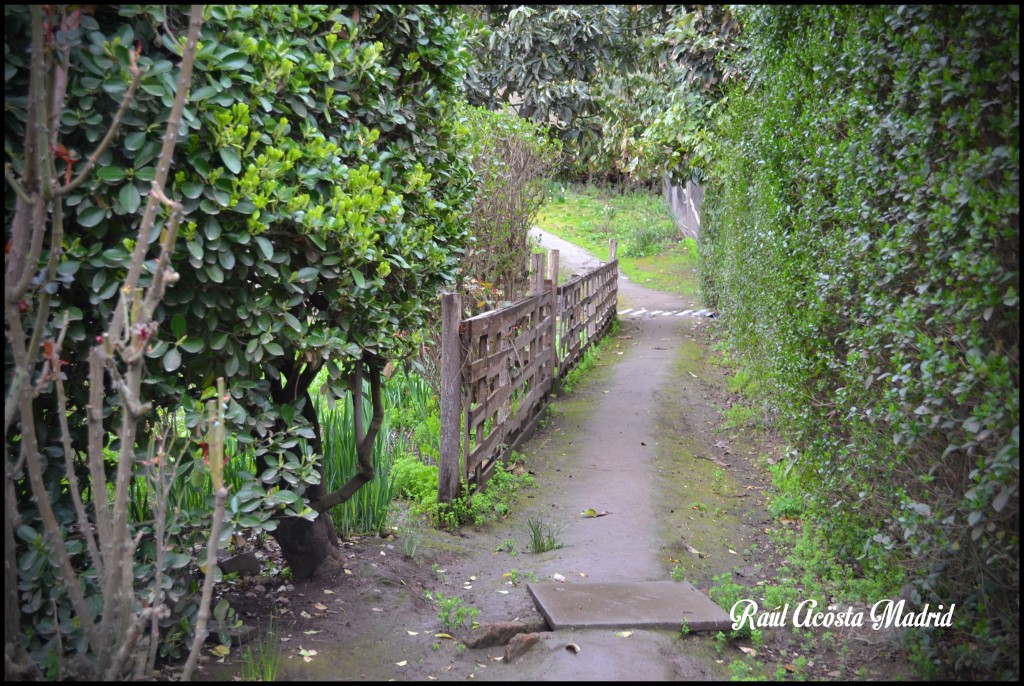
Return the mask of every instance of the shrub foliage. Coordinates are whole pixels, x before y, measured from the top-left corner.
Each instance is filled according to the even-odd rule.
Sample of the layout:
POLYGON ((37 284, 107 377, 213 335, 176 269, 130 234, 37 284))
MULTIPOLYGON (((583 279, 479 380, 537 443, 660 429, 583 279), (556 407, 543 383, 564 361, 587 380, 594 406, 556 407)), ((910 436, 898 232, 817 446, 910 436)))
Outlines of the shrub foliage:
POLYGON ((905 569, 925 603, 957 604, 954 628, 940 637, 953 651, 938 651, 934 636, 922 638, 925 654, 967 674, 1018 674, 1019 613, 1019 9, 1005 7, 772 7, 752 11, 745 22, 752 51, 749 87, 733 92, 722 131, 703 235, 703 287, 708 302, 717 306, 762 387, 773 398, 796 449, 795 468, 827 540, 868 570, 905 569))

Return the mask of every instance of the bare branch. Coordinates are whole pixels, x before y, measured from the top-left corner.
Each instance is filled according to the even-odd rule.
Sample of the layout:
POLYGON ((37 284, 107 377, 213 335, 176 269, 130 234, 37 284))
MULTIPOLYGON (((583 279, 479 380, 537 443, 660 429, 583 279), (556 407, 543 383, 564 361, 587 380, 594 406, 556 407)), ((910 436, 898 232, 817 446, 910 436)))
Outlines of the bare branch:
MULTIPOLYGON (((76 513, 79 527, 85 540, 88 552, 100 578, 104 578, 104 562, 99 553, 89 520, 82 501, 80 488, 72 458, 73 454, 68 423, 67 401, 61 372, 59 368, 55 372, 55 383, 57 395, 57 414, 61 432, 62 447, 64 452, 66 476, 69 483, 69 489, 76 513)), ((68 316, 66 312, 62 323, 60 336, 55 346, 55 354, 59 359, 61 345, 66 331, 68 316)))
POLYGON ((95 167, 100 156, 105 152, 116 136, 123 118, 144 74, 145 70, 133 65, 130 69, 132 75, 132 79, 107 132, 102 140, 89 156, 84 166, 76 177, 67 184, 62 186, 56 186, 51 190, 53 197, 59 197, 67 194, 81 185, 95 167))
POLYGON ((23 202, 27 204, 32 202, 30 198, 24 189, 14 176, 12 164, 6 162, 5 167, 5 177, 8 182, 15 192, 18 198, 23 202))
MULTIPOLYGON (((153 185, 162 189, 165 187, 191 81, 197 44, 202 20, 202 6, 196 5, 192 7, 188 36, 183 55, 177 90, 170 112, 154 179, 153 185)), ((136 287, 144 261, 150 233, 154 224, 157 209, 160 204, 159 198, 150 193, 139 230, 139 234, 125 281, 126 287, 133 291, 136 287)), ((124 311, 125 303, 122 295, 115 315, 110 332, 115 340, 119 337, 121 318, 118 314, 124 311)))

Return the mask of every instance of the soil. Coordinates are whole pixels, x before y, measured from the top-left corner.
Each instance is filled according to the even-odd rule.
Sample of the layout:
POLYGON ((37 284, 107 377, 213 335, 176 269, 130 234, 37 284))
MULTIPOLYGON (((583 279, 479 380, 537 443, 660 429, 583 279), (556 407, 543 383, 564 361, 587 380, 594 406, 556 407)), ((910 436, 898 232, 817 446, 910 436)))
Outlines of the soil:
MULTIPOLYGON (((746 642, 723 644, 710 636, 678 631, 635 630, 626 638, 611 630, 543 631, 525 653, 505 659, 505 645, 467 649, 463 643, 478 632, 443 627, 436 604, 423 596, 426 591, 457 597, 479 612, 478 623, 543 622, 526 589, 527 576, 550 582, 557 573, 568 583, 666 580, 673 570, 707 593, 716 575, 730 572, 745 587, 774 580, 780 559, 769 534, 774 528, 800 526, 798 521, 781 522, 767 515, 764 492, 770 481, 760 461, 779 459, 780 446, 762 431, 723 429, 722 413, 734 401, 725 390, 725 370, 713 362, 709 346, 713 319, 676 316, 622 319, 619 335, 606 341, 597 365, 568 396, 555 399, 541 428, 522 450, 538 485, 522 494, 505 520, 451 534, 402 520, 393 534, 344 541, 344 568, 329 578, 293 583, 280 574, 220 583, 217 597, 225 597, 247 625, 262 624, 276 611, 283 654, 278 680, 669 680, 730 679, 730 665, 744 658, 758 674, 822 679, 911 677, 907 664, 879 636, 838 634, 839 641, 824 642, 819 635, 796 637, 790 628, 768 630, 766 642, 755 649, 746 642), (527 521, 534 519, 555 526, 565 547, 540 554, 528 552, 527 521), (593 519, 579 516, 589 508, 610 513, 593 519)), ((619 308, 680 311, 699 307, 682 297, 645 289, 619 277, 619 308)), ((242 646, 221 660, 207 652, 196 677, 213 680, 240 679, 242 646)), ((582 271, 598 262, 575 246, 543 234, 544 245, 561 249, 561 270, 582 271)), ((277 559, 270 538, 257 557, 277 559)))

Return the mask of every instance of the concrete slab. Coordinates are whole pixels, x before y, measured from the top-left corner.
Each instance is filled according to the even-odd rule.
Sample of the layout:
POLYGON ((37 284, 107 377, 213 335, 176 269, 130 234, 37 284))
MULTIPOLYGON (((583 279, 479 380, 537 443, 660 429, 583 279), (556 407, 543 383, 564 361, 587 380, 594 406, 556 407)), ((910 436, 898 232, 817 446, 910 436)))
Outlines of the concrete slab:
POLYGON ((691 631, 719 631, 731 628, 731 620, 728 614, 688 582, 656 581, 623 583, 528 583, 527 588, 539 610, 553 630, 568 628, 602 628, 679 629, 684 618, 691 631))

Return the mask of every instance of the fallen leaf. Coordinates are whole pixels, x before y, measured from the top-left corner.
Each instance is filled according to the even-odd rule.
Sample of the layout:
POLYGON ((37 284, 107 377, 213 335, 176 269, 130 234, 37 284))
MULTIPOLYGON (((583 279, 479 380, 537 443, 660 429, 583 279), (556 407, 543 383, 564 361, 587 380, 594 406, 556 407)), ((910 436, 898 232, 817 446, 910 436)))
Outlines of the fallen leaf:
POLYGON ((789 672, 795 672, 796 670, 795 666, 792 664, 786 664, 785 666, 784 664, 784 669, 789 672))
POLYGON ((503 660, 503 656, 493 656, 495 657, 491 657, 491 660, 498 662, 502 661, 503 660))
POLYGON ((497 592, 501 594, 509 594, 509 591, 507 590, 498 590, 497 592))
POLYGON ((323 592, 326 594, 334 594, 334 591, 327 589, 323 589, 323 592))
POLYGON ((552 577, 555 581, 561 582, 565 582, 565 577, 558 573, 556 573, 552 575, 552 577))
POLYGON ((582 572, 578 572, 578 575, 581 577, 587 577, 588 575, 586 573, 582 572))
POLYGON ((304 610, 300 612, 300 616, 304 618, 311 618, 312 616, 304 610))
POLYGON ((839 670, 834 670, 827 673, 827 675, 831 678, 837 678, 841 675, 839 670))
POLYGON ((370 609, 373 611, 376 612, 383 612, 383 610, 384 609, 375 607, 370 609))
POLYGON ((728 552, 731 554, 737 555, 738 553, 730 548, 729 547, 728 552))
POLYGON ((744 653, 752 657, 757 657, 757 652, 754 648, 744 646, 740 646, 739 649, 744 653))
POLYGON ((347 575, 351 575, 352 573, 353 572, 349 569, 345 568, 343 572, 347 575))
POLYGON ((218 657, 224 657, 230 654, 230 647, 223 645, 218 645, 211 649, 210 653, 218 657))
POLYGON ((394 663, 398 666, 403 667, 407 665, 407 660, 404 660, 402 661, 394 663))
POLYGON ((471 581, 476 581, 477 579, 477 577, 475 576, 470 576, 469 579, 471 581))
POLYGON ((314 607, 319 610, 324 611, 328 609, 326 605, 323 604, 318 602, 319 603, 315 603, 314 607))
POLYGON ((309 635, 315 635, 321 632, 318 630, 307 630, 302 632, 304 633, 302 634, 309 635))
POLYGON ((437 680, 437 677, 429 675, 427 677, 428 680, 437 680))
POLYGON ((698 556, 702 554, 702 553, 690 545, 685 543, 685 547, 688 552, 692 554, 698 555, 698 556))
POLYGON ((433 636, 436 638, 449 639, 453 639, 453 636, 447 633, 437 633, 433 636))
POLYGON ((570 643, 565 646, 566 650, 571 652, 574 654, 578 654, 580 651, 580 647, 574 643, 570 643))
POLYGON ((466 590, 471 590, 473 586, 467 583, 463 585, 463 589, 466 590))
POLYGON ((287 642, 291 640, 291 637, 283 637, 279 639, 279 640, 283 642, 287 642))
POLYGON ((627 638, 631 636, 633 632, 631 631, 620 631, 615 633, 615 636, 618 637, 627 638))
POLYGON ((580 513, 581 516, 585 518, 590 518, 599 517, 611 514, 611 512, 605 511, 597 511, 592 508, 588 508, 580 513))
POLYGON ((411 636, 415 636, 418 635, 419 632, 413 631, 411 630, 407 630, 407 634, 411 636))

